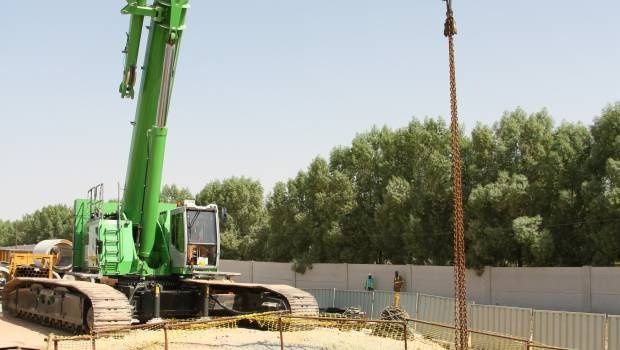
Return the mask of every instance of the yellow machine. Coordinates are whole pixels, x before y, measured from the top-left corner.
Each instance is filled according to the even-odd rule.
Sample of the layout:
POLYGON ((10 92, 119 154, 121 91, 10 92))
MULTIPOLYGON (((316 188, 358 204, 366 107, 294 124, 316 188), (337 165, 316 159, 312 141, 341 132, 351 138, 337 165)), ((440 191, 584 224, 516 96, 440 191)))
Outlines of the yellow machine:
POLYGON ((8 281, 9 281, 16 277, 31 277, 54 278, 54 274, 53 267, 58 258, 56 255, 50 254, 18 253, 13 253, 8 267, 8 281))
POLYGON ((59 278, 58 273, 54 271, 54 266, 59 261, 57 255, 53 254, 41 254, 14 252, 9 255, 9 261, 8 265, 0 265, 0 299, 2 299, 2 293, 1 292, 4 288, 5 284, 17 277, 59 278))

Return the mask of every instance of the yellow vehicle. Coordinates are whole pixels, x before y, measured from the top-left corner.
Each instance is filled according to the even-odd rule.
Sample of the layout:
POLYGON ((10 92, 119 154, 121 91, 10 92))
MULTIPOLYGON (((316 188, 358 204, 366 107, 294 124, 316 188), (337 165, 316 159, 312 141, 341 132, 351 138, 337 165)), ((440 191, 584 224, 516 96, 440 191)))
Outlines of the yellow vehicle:
POLYGON ((9 247, 0 250, 0 290, 2 290, 5 284, 17 277, 59 278, 72 267, 72 242, 64 239, 51 239, 41 241, 35 245, 28 246, 28 245, 9 247))
POLYGON ((57 255, 49 254, 19 253, 12 253, 10 257, 8 265, 0 265, 0 300, 2 295, 2 291, 7 283, 17 277, 28 277, 51 278, 60 278, 59 274, 53 268, 58 259, 57 255))
POLYGON ((24 277, 59 278, 58 274, 54 271, 53 267, 58 259, 57 255, 49 254, 21 253, 14 253, 11 257, 8 267, 8 278, 7 282, 16 277, 24 277))

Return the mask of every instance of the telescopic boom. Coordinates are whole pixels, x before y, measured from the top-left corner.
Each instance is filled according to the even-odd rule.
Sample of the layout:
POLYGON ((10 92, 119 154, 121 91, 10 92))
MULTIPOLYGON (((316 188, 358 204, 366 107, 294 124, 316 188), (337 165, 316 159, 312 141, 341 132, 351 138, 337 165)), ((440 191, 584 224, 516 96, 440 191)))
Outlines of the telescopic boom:
POLYGON ((177 57, 185 21, 186 12, 189 7, 189 0, 154 0, 150 6, 146 0, 128 0, 128 4, 122 9, 122 13, 131 16, 125 51, 126 58, 122 82, 119 88, 122 98, 133 98, 138 56, 144 18, 150 16, 149 32, 140 87, 138 95, 135 119, 128 164, 122 210, 125 216, 134 223, 134 230, 139 238, 139 257, 152 266, 152 253, 155 240, 159 213, 158 209, 167 130, 166 126, 171 92, 174 76, 177 57))

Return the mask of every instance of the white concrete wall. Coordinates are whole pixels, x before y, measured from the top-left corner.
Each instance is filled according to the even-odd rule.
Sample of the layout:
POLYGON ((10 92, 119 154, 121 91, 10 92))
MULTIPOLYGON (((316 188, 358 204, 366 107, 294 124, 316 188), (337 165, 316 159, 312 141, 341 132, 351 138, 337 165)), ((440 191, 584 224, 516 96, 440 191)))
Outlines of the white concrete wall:
POLYGON ((419 293, 439 296, 450 297, 454 295, 453 282, 453 268, 449 266, 423 266, 413 265, 413 291, 419 293))
POLYGON ((540 309, 574 311, 582 311, 584 307, 584 294, 581 267, 557 267, 553 268, 492 268, 492 296, 490 304, 536 308, 540 309))
POLYGON ((326 288, 347 289, 347 264, 313 264, 313 268, 308 270, 303 274, 296 273, 296 286, 300 288, 326 288))
POLYGON ((491 304, 491 280, 494 270, 487 266, 483 271, 469 270, 466 271, 466 276, 467 298, 479 304, 491 304))
MULTIPOLYGON (((473 270, 467 270, 466 281, 468 292, 468 299, 480 304, 526 307, 539 309, 620 314, 620 267, 565 267, 543 268, 493 268, 487 267, 481 273, 473 270)), ((304 288, 334 288, 344 290, 362 290, 369 272, 375 279, 376 290, 392 290, 392 280, 396 269, 406 280, 405 291, 448 297, 453 297, 453 268, 448 266, 387 265, 367 264, 316 264, 304 274, 294 273, 291 263, 276 263, 222 260, 220 270, 228 272, 239 272, 243 275, 235 279, 242 282, 286 284, 304 288)))
POLYGON ((241 273, 241 275, 234 278, 235 281, 249 283, 253 281, 252 271, 253 263, 254 262, 248 261, 221 260, 220 261, 219 271, 224 272, 232 272, 241 273))
POLYGON ((616 267, 591 267, 591 281, 590 285, 591 291, 591 312, 614 314, 620 314, 620 268, 616 267))
POLYGON ((403 278, 405 282, 403 291, 412 291, 411 265, 391 265, 369 264, 345 264, 348 268, 348 280, 347 289, 352 290, 364 290, 365 282, 370 272, 375 280, 375 290, 393 291, 393 286, 394 272, 398 271, 403 278))
MULTIPOLYGON (((411 267, 412 281, 409 285, 408 291, 417 292, 425 294, 448 297, 453 297, 454 293, 453 285, 454 273, 453 267, 449 266, 431 266, 409 265, 411 267)), ((467 298, 475 302, 482 304, 488 304, 490 299, 490 269, 488 268, 480 272, 473 270, 466 270, 467 298)))
POLYGON ((257 262, 253 262, 253 282, 272 284, 282 284, 295 286, 295 274, 290 263, 257 262))

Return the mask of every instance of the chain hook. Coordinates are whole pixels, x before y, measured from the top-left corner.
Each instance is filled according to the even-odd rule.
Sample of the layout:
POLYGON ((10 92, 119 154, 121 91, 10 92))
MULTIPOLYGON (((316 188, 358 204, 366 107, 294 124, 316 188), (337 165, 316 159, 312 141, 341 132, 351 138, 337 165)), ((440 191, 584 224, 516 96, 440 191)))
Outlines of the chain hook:
POLYGON ((454 51, 454 41, 453 37, 456 33, 456 27, 452 9, 452 0, 444 0, 446 3, 446 20, 444 26, 444 36, 448 38, 449 58, 450 97, 451 127, 452 172, 453 190, 453 223, 454 227, 453 238, 454 270, 455 308, 455 350, 468 350, 467 310, 466 295, 465 272, 465 253, 464 224, 462 198, 462 183, 458 117, 456 82, 454 51))
POLYGON ((446 37, 450 37, 457 34, 456 23, 453 15, 452 6, 452 0, 444 0, 446 3, 446 19, 444 25, 444 36, 446 37))

